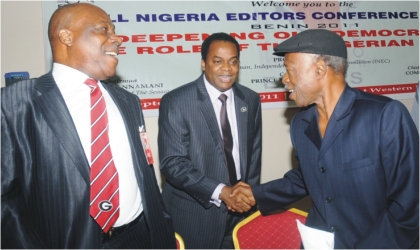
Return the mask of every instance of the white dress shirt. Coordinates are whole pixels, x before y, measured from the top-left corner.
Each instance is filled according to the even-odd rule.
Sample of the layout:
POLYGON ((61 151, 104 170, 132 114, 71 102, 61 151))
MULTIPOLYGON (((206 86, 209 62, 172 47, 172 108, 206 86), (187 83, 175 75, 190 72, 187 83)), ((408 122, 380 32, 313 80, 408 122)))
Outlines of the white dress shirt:
MULTIPOLYGON (((109 135, 110 145, 115 165, 118 172, 119 179, 120 212, 119 217, 113 227, 117 227, 128 223, 137 217, 143 211, 139 187, 136 180, 132 158, 131 150, 124 122, 118 108, 107 91, 103 88, 102 83, 97 84, 101 90, 106 102, 109 124, 109 135)), ((77 131, 87 159, 91 164, 91 140, 90 101, 90 93, 91 89, 83 82, 90 77, 83 73, 70 67, 54 62, 52 74, 64 99, 77 131)))
MULTIPOLYGON (((233 146, 232 153, 235 164, 237 179, 239 180, 241 179, 240 164, 239 152, 238 135, 237 121, 236 117, 235 104, 235 99, 234 94, 232 89, 225 91, 226 92, 221 92, 208 82, 204 74, 203 75, 205 86, 208 93, 214 109, 216 116, 219 129, 221 136, 222 141, 223 139, 223 135, 220 122, 220 112, 222 105, 221 101, 218 99, 221 94, 224 93, 227 97, 226 105, 227 113, 232 133, 233 141, 233 146)), ((221 200, 219 198, 221 191, 225 184, 221 183, 217 187, 213 193, 211 202, 220 207, 221 200)))

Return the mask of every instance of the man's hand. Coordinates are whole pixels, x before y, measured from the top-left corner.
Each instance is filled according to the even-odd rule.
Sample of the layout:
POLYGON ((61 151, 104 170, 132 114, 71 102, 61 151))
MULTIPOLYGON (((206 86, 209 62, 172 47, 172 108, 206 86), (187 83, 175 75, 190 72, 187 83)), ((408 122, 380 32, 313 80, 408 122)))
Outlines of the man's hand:
POLYGON ((253 195, 252 191, 251 186, 243 182, 240 182, 234 186, 231 195, 230 193, 230 197, 236 200, 240 199, 242 200, 251 206, 254 206, 256 203, 256 201, 253 195))
POLYGON ((234 186, 233 187, 225 186, 222 190, 220 197, 221 200, 226 204, 228 209, 234 212, 238 212, 241 213, 249 211, 251 207, 255 205, 255 201, 250 190, 251 188, 249 185, 243 182, 239 182, 234 186), (237 189, 239 190, 237 191, 236 191, 235 195, 232 196, 232 192, 237 189), (248 190, 249 188, 249 191, 245 191, 248 190), (243 189, 244 193, 242 191, 243 189), (248 194, 251 193, 251 195, 248 194))

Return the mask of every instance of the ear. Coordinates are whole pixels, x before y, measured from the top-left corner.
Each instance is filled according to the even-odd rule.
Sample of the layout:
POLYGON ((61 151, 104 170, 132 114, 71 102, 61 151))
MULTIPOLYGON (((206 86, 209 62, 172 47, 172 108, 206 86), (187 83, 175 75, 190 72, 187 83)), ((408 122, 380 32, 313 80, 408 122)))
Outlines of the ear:
POLYGON ((70 30, 64 29, 60 29, 59 32, 59 38, 60 42, 67 46, 72 46, 72 32, 70 30))
POLYGON ((202 58, 201 61, 201 65, 203 73, 205 70, 205 62, 202 58))
POLYGON ((322 79, 326 74, 327 72, 328 67, 324 61, 323 60, 319 60, 316 64, 316 75, 318 80, 322 79))

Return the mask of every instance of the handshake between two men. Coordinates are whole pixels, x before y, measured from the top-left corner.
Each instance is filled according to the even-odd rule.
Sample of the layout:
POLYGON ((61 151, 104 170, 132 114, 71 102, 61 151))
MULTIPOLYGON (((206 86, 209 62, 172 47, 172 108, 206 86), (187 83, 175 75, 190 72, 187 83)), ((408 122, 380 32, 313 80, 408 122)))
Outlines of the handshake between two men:
POLYGON ((230 211, 237 212, 241 213, 249 211, 256 203, 256 202, 251 189, 251 186, 241 181, 234 186, 227 186, 223 187, 220 195, 220 199, 225 203, 227 207, 230 211))

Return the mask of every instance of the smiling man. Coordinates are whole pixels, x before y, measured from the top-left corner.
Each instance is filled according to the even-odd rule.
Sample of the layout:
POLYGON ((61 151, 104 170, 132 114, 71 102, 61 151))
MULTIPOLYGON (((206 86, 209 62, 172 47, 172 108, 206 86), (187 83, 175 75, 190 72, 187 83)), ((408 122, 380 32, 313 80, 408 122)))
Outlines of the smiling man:
POLYGON ((145 125, 138 97, 116 86, 109 85, 102 82, 115 74, 118 61, 117 56, 122 40, 115 34, 113 22, 103 10, 91 4, 70 4, 62 7, 55 11, 49 22, 49 37, 54 62, 52 71, 38 78, 20 82, 1 90, 1 154, 2 248, 53 248, 76 249, 111 248, 175 248, 175 239, 171 218, 164 208, 153 168, 147 163, 137 129, 145 125))
MULTIPOLYGON (((264 215, 285 207, 309 194, 313 203, 306 221, 306 226, 333 233, 334 237, 334 248, 395 249, 418 248, 419 226, 419 135, 408 111, 402 103, 387 97, 370 94, 352 88, 346 84, 345 78, 347 67, 347 50, 344 40, 333 32, 321 29, 304 31, 278 45, 273 54, 285 57, 286 73, 282 79, 290 93, 290 99, 294 100, 298 106, 305 108, 293 117, 290 127, 290 133, 299 167, 288 171, 283 178, 253 187, 252 192, 259 208, 264 215)), ((246 187, 240 187, 232 193, 241 191, 250 194, 246 187)))
POLYGON ((159 148, 160 168, 166 179, 162 194, 166 205, 173 217, 175 230, 181 234, 188 248, 197 249, 220 248, 233 248, 231 232, 238 221, 247 216, 255 201, 244 196, 233 199, 229 196, 233 186, 241 186, 255 185, 259 183, 261 167, 261 108, 259 94, 237 83, 239 68, 239 46, 237 41, 226 33, 216 33, 211 35, 203 42, 201 63, 203 74, 196 80, 180 87, 164 95, 160 103, 158 144, 159 148))

